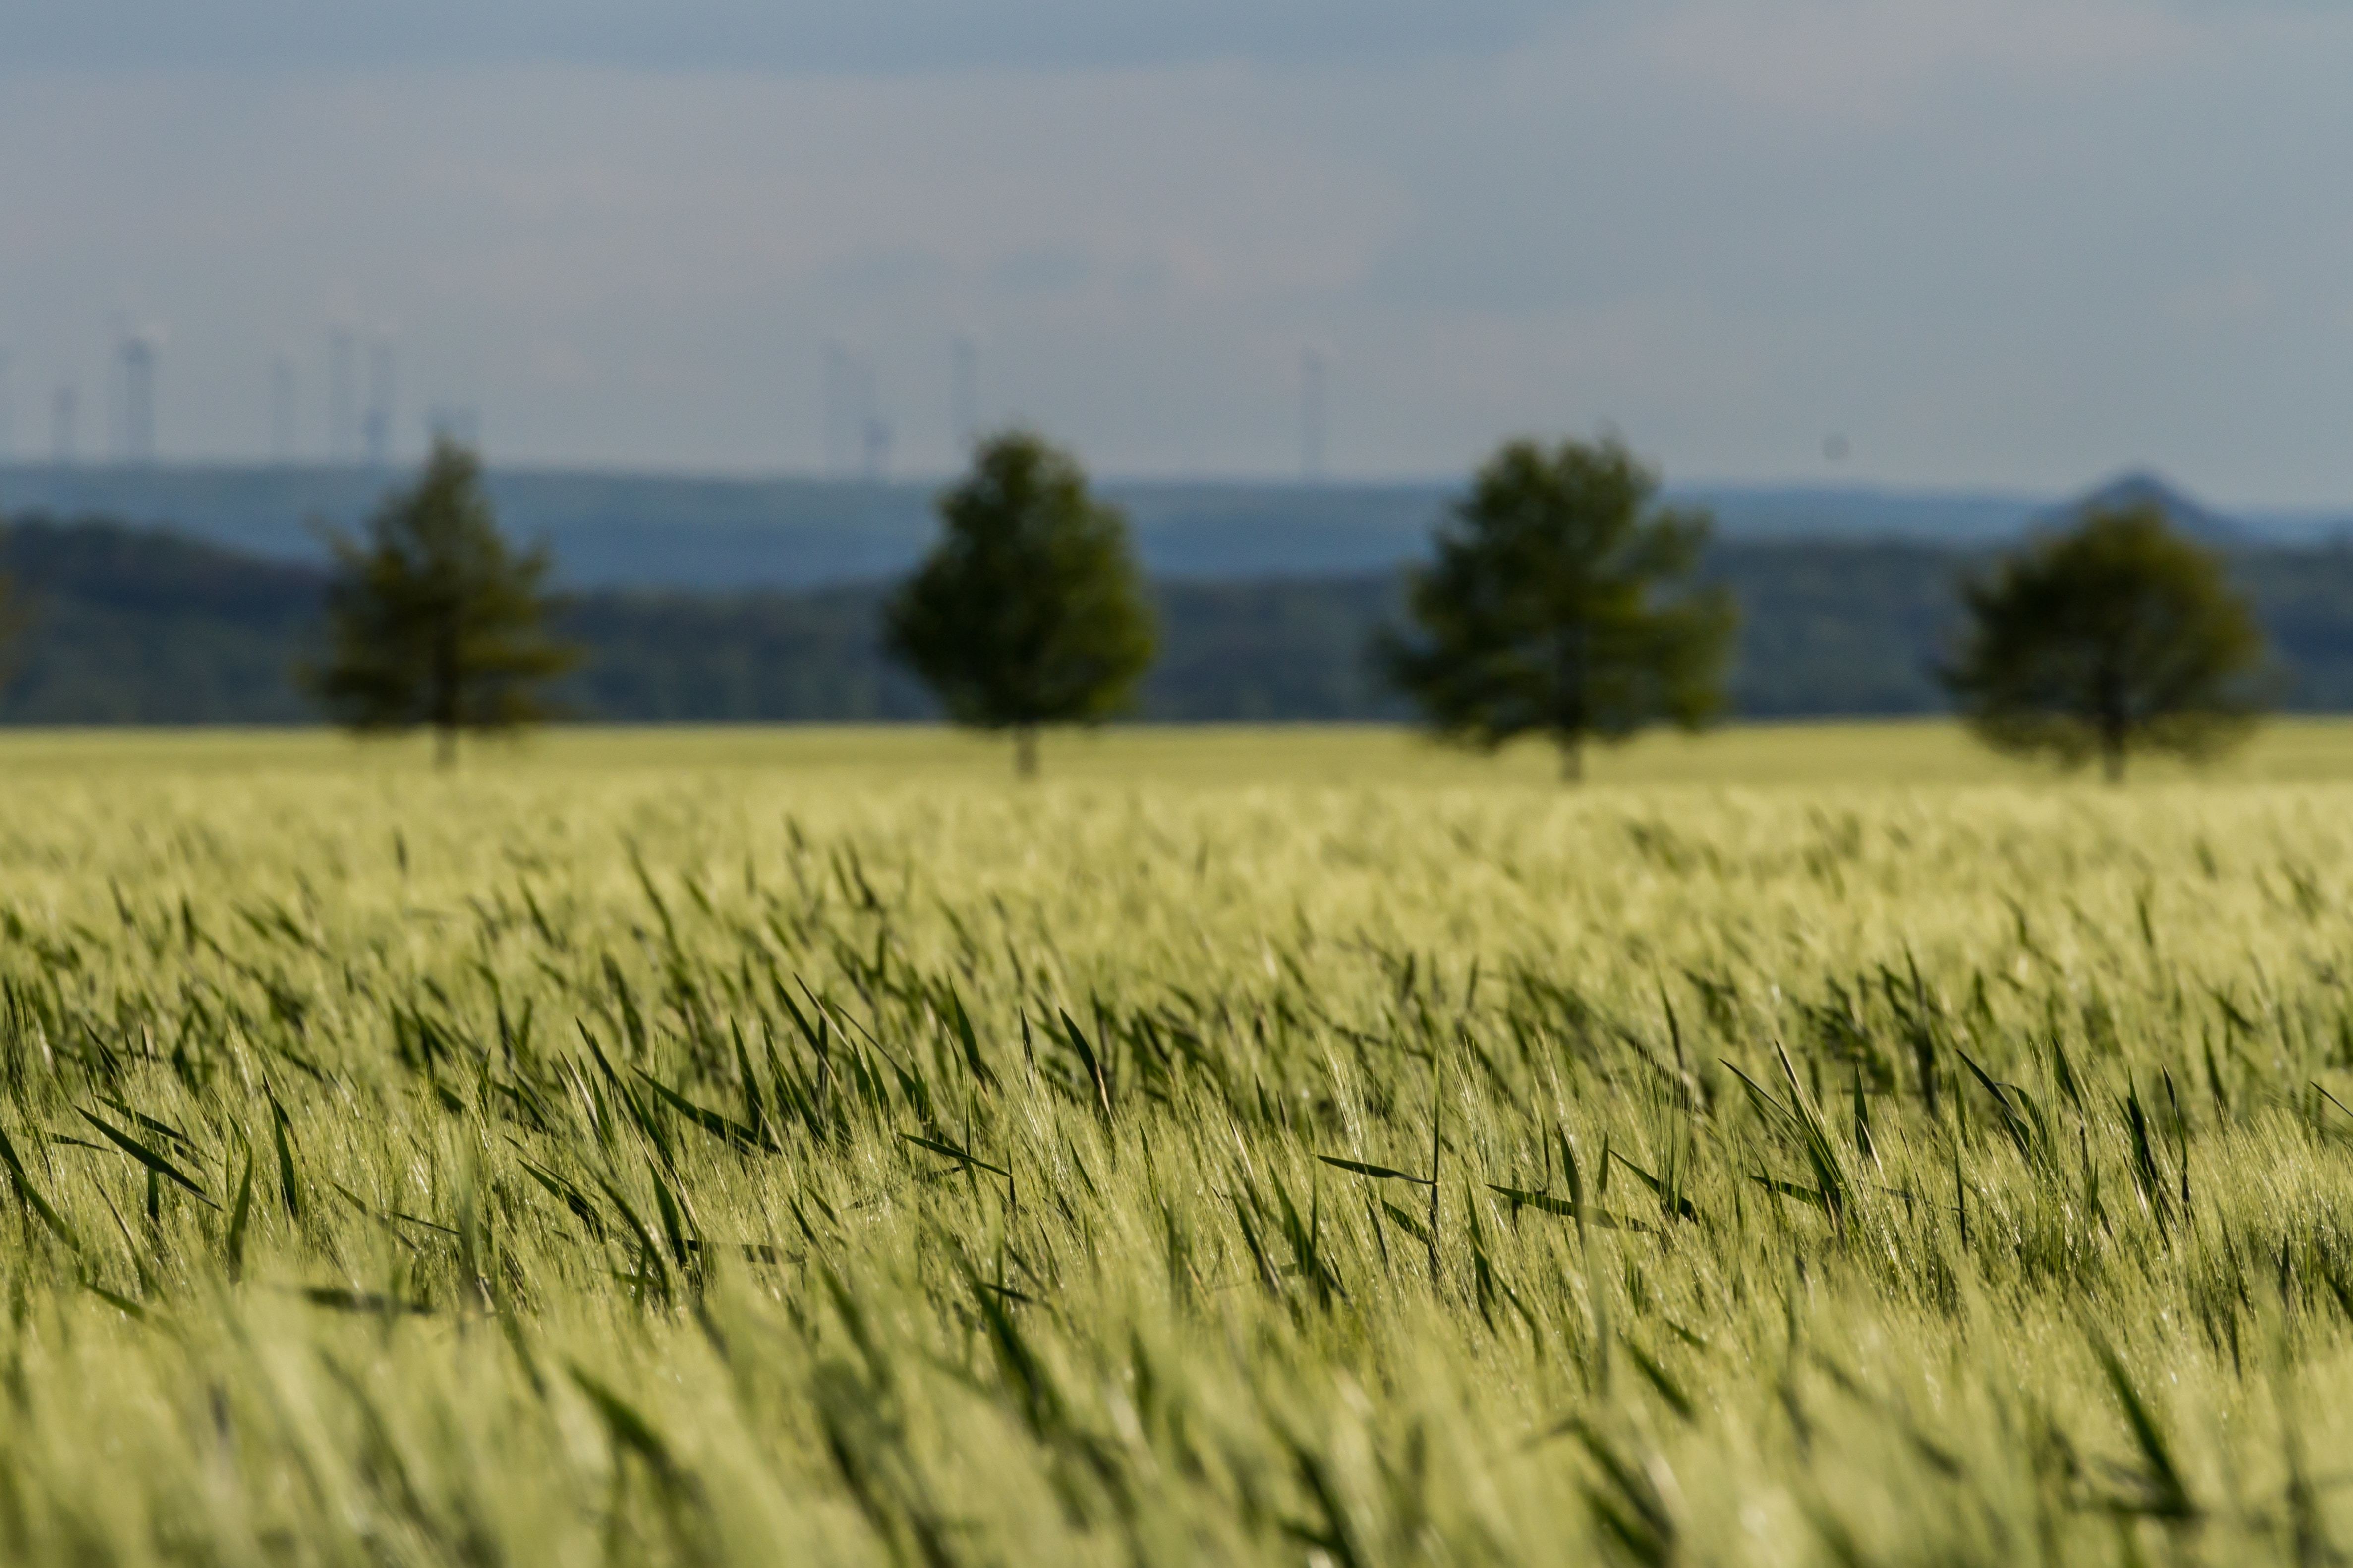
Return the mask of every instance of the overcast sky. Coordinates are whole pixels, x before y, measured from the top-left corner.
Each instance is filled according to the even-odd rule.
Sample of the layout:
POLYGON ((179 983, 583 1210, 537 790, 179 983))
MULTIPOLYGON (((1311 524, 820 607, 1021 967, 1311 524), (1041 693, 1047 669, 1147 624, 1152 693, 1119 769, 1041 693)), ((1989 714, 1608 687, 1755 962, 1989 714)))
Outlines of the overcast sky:
POLYGON ((301 453, 325 450, 329 334, 339 326, 394 345, 400 447, 416 449, 428 405, 475 406, 494 459, 752 471, 811 470, 825 461, 825 344, 863 367, 899 472, 944 471, 956 457, 951 344, 976 344, 983 418, 1031 420, 1115 474, 1296 474, 1303 352, 1328 366, 1328 468, 1341 477, 1452 475, 1504 434, 1618 428, 1677 477, 2071 489, 2126 463, 2150 462, 2224 504, 2353 506, 2353 6, 2270 0, 1201 0, 1148 5, 1090 0, 0 0, 0 341, 14 451, 46 455, 56 387, 78 386, 84 456, 110 446, 110 344, 124 323, 158 337, 158 446, 165 458, 253 457, 271 447, 271 363, 291 365, 301 453))

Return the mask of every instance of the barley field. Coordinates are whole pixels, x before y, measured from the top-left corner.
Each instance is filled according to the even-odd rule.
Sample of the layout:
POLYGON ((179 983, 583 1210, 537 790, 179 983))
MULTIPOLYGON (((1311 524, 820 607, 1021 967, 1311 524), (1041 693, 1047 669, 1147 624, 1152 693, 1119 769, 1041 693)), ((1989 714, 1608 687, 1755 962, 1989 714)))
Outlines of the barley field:
POLYGON ((1992 762, 1944 726, 1754 729, 1609 753, 1572 793, 1540 752, 1465 759, 1384 731, 1128 731, 1050 742, 1042 784, 1018 787, 999 748, 926 731, 559 732, 434 773, 423 751, 305 735, 18 734, 0 742, 0 1560, 31 1563, 2326 1563, 2353 1541, 2353 724, 2284 724, 2212 775, 2153 770, 2119 791, 1992 762))

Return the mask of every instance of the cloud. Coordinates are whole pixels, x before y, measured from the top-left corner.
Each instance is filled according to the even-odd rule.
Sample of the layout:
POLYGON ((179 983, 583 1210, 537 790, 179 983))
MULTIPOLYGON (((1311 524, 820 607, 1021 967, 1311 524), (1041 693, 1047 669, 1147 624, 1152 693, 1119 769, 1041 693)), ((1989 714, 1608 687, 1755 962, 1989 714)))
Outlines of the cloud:
POLYGON ((17 69, 204 67, 373 68, 391 66, 563 63, 641 68, 750 68, 803 73, 881 73, 1000 67, 1043 69, 1177 65, 1228 59, 1291 64, 1505 49, 1576 0, 411 0, 392 4, 320 0, 0 0, 0 66, 17 69))
POLYGON ((536 458, 774 466, 814 460, 819 345, 835 338, 871 362, 909 461, 940 464, 955 450, 944 388, 947 341, 965 333, 984 341, 991 407, 1027 411, 1135 466, 1166 466, 1185 437, 1170 428, 1232 400, 1216 362, 1247 358, 1270 330, 1296 352, 1296 302, 1350 289, 1402 213, 1402 196, 1374 169, 1280 122, 1291 84, 1267 68, 1219 64, 1163 69, 837 79, 547 67, 293 74, 255 81, 203 72, 47 74, 0 97, 0 342, 16 346, 20 388, 68 374, 99 384, 105 320, 126 300, 185 328, 163 376, 166 450, 252 451, 269 354, 296 355, 307 413, 323 386, 319 348, 331 323, 396 321, 411 408, 434 400, 486 403, 501 451, 536 458), (1160 381, 1151 402, 1115 385, 1123 377, 1160 381))
POLYGON ((266 443, 270 356, 296 360, 307 451, 318 450, 326 328, 397 323, 405 430, 429 402, 480 404, 500 458, 775 469, 817 459, 822 345, 837 341, 869 371, 902 462, 938 469, 956 453, 946 390, 951 341, 980 344, 985 412, 1035 418, 1112 471, 1295 471, 1301 346, 1327 356, 1336 472, 1457 471, 1504 431, 1620 426, 1679 475, 1820 477, 1823 432, 1848 434, 1858 456, 1842 478, 2064 488, 2128 458, 2153 458, 2221 498, 2342 499, 2353 482, 2333 412, 2353 402, 2353 209, 2336 196, 2352 145, 2353 12, 2094 0, 1473 0, 1465 11, 1328 2, 1104 15, 1050 41, 1060 0, 961 2, 1004 37, 883 44, 934 0, 824 26, 869 29, 859 72, 724 50, 596 46, 600 0, 586 8, 508 59, 477 38, 411 44, 313 40, 311 62, 0 68, 0 344, 13 351, 19 437, 54 384, 76 378, 98 407, 111 321, 168 323, 160 386, 167 454, 249 455, 266 443))
POLYGON ((1843 125, 1899 120, 1916 110, 1923 96, 1999 79, 2031 88, 2073 89, 2173 64, 2196 46, 2202 29, 2180 9, 2127 0, 1691 0, 1644 15, 1629 28, 1630 39, 1664 82, 1726 96, 1778 115, 1843 125))

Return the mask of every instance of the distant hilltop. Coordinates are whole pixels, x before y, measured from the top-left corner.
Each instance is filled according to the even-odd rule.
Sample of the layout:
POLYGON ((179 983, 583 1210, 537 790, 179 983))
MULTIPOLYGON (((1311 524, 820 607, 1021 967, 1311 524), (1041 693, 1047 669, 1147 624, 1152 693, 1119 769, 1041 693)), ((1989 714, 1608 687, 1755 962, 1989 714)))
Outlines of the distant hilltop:
MULTIPOLYGON (((935 482, 707 478, 640 473, 520 468, 492 471, 489 487, 510 531, 553 543, 564 580, 574 586, 805 587, 873 580, 906 570, 933 534, 935 482)), ((1165 579, 1216 579, 1326 576, 1385 571, 1425 554, 1429 532, 1460 488, 1433 482, 1378 484, 1113 479, 1102 489, 1128 510, 1146 571, 1165 579)), ((324 553, 311 520, 355 527, 400 474, 360 466, 0 465, 0 520, 13 514, 101 515, 138 524, 169 526, 196 538, 285 561, 315 561, 324 553)), ((2092 501, 2157 500, 2181 526, 2212 542, 2308 542, 2335 534, 2339 525, 2311 518, 2224 519, 2152 474, 2134 471, 2057 507, 2045 496, 1822 487, 1695 486, 1672 491, 1671 500, 1711 509, 1726 541, 1886 539, 1968 546, 2011 539, 2092 501)))
POLYGON ((2037 527, 2063 526, 2088 513, 2153 507, 2177 531, 2212 546, 2255 542, 2273 536, 2263 528, 2219 513, 2158 475, 2147 469, 2134 469, 2116 475, 2069 502, 2040 513, 2033 521, 2037 527))

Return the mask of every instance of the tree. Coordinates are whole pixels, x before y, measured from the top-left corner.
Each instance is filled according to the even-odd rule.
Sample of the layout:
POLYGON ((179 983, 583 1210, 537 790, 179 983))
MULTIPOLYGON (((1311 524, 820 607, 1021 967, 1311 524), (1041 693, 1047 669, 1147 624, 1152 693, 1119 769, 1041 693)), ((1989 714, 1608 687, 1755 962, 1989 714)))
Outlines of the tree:
MULTIPOLYGON (((16 592, 12 575, 0 571, 0 687, 4 687, 17 671, 16 659, 23 650, 22 641, 31 620, 26 600, 16 592)), ((0 541, 6 538, 5 524, 0 524, 0 541)))
POLYGON ((923 563, 886 606, 886 648, 929 685, 957 723, 1014 734, 1018 773, 1035 774, 1038 730, 1050 723, 1095 723, 1126 708, 1154 654, 1155 627, 1128 548, 1125 521, 1119 510, 1094 499, 1076 461, 1033 433, 1016 430, 993 437, 977 447, 969 473, 938 500, 944 534, 923 563))
POLYGON ((2011 753, 2048 753, 2068 767, 2097 756, 2109 781, 2121 781, 2129 752, 2153 750, 2200 760, 2245 739, 2261 712, 2269 685, 2266 645, 2250 604, 2229 585, 2221 561, 2169 527, 2159 507, 2143 504, 2088 512, 2073 530, 2040 539, 2000 563, 1990 577, 1962 585, 1970 624, 1957 658, 1938 673, 1971 728, 1987 743, 2011 753))
POLYGON ((461 445, 440 437, 415 486, 390 493, 369 522, 364 542, 329 532, 338 569, 328 594, 332 654, 324 666, 303 670, 305 684, 341 723, 364 733, 398 731, 424 723, 435 730, 438 763, 453 763, 459 730, 506 731, 547 715, 535 689, 576 663, 575 651, 550 638, 543 628, 553 603, 543 588, 554 563, 544 545, 516 553, 501 536, 481 483, 480 459, 461 445))
POLYGON ((1578 781, 1588 741, 1621 742, 1657 720, 1695 729, 1717 710, 1736 615, 1728 594, 1687 584, 1711 528, 1706 514, 1653 508, 1657 477, 1613 437, 1589 444, 1567 439, 1549 450, 1531 439, 1506 443, 1480 470, 1470 494, 1434 534, 1437 560, 1410 578, 1408 604, 1419 637, 1387 630, 1376 643, 1376 658, 1440 734, 1490 750, 1527 733, 1546 734, 1560 750, 1565 779, 1578 781))

